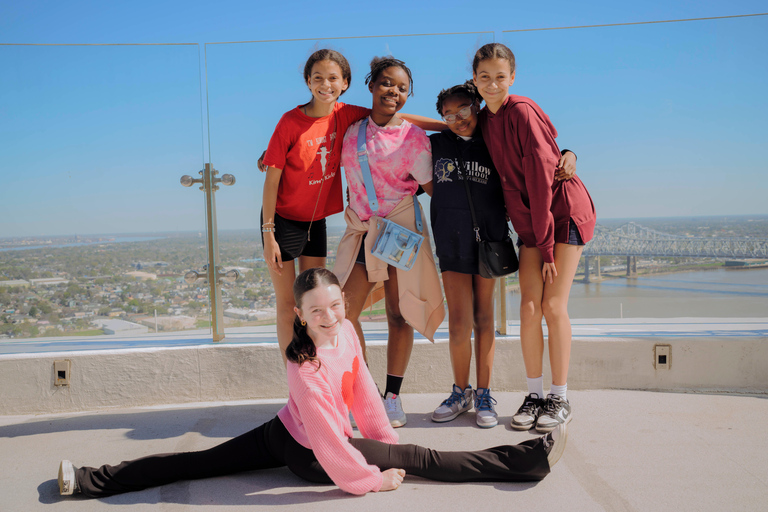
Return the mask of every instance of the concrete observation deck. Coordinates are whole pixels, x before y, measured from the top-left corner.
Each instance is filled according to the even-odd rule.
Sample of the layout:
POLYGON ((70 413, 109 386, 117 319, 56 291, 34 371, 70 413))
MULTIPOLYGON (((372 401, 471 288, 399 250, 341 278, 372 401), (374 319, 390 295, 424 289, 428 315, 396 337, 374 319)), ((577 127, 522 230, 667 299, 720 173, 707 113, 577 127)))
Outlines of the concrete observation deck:
MULTIPOLYGON (((768 319, 681 319, 647 320, 576 321, 569 394, 574 413, 565 454, 549 476, 537 484, 482 483, 444 484, 408 476, 399 491, 354 497, 333 486, 308 485, 285 468, 178 484, 99 500, 59 497, 56 479, 59 460, 69 458, 77 465, 113 463, 153 453, 204 449, 249 430, 272 418, 286 401, 276 348, 265 333, 233 334, 222 348, 203 343, 166 348, 148 347, 92 349, 20 354, 0 352, 0 511, 70 510, 87 511, 118 505, 121 510, 276 510, 349 511, 518 509, 595 511, 766 510, 768 495, 768 343, 768 319), (65 358, 73 362, 70 387, 53 387, 52 362, 65 358), (670 369, 653 368, 655 345, 671 346, 670 369), (278 364, 277 373, 263 369, 278 364), (268 343, 253 344, 255 336, 268 343)), ((418 340, 401 396, 409 423, 398 431, 401 443, 416 443, 443 450, 474 449, 517 443, 536 434, 510 430, 509 421, 525 394, 516 325, 510 324, 510 336, 499 338, 493 385, 500 425, 491 429, 478 429, 470 412, 447 424, 431 423, 428 415, 447 395, 451 380, 444 327, 435 345, 418 340)), ((369 339, 372 374, 383 382, 385 334, 380 327, 371 326, 369 339)))

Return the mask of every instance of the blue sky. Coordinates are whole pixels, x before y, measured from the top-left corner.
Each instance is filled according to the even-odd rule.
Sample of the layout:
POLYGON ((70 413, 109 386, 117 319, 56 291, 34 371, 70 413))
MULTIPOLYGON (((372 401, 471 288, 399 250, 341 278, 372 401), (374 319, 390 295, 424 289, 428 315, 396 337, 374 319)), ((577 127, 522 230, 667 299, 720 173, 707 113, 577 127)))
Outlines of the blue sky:
POLYGON ((310 99, 299 73, 307 56, 315 48, 330 46, 343 52, 353 65, 353 84, 343 100, 367 106, 371 100, 362 82, 371 56, 392 53, 413 67, 415 93, 404 110, 435 117, 434 102, 438 90, 469 78, 471 55, 479 45, 496 39, 515 50, 519 71, 512 92, 534 98, 558 126, 560 146, 574 149, 579 156, 578 171, 590 190, 601 218, 747 214, 767 214, 768 110, 768 16, 695 22, 512 33, 507 30, 720 16, 768 12, 767 2, 743 1, 723 2, 504 2, 485 11, 464 2, 410 2, 397 5, 362 2, 343 9, 318 8, 318 2, 161 2, 5 2, 0 5, 0 43, 66 44, 165 43, 157 46, 0 46, 0 137, 3 141, 3 186, 0 198, 0 237, 10 236, 204 230, 203 193, 178 185, 181 174, 196 174, 210 158, 216 168, 235 175, 238 183, 217 193, 219 229, 257 228, 263 179, 255 164, 282 112, 310 99), (320 38, 447 32, 474 32, 462 35, 316 40, 320 38), (213 42, 297 39, 308 41, 205 45, 213 42))

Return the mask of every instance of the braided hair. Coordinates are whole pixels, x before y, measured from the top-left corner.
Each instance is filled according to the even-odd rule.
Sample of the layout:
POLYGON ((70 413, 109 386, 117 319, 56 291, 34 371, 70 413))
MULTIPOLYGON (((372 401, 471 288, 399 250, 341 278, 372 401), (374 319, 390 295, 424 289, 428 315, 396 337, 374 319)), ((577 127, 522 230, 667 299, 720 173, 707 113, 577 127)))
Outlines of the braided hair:
POLYGON ((370 64, 370 71, 365 78, 365 84, 367 85, 376 81, 381 73, 386 69, 390 67, 398 67, 404 70, 408 77, 410 85, 408 95, 413 97, 413 80, 411 71, 404 62, 391 56, 387 56, 385 57, 374 57, 370 64))

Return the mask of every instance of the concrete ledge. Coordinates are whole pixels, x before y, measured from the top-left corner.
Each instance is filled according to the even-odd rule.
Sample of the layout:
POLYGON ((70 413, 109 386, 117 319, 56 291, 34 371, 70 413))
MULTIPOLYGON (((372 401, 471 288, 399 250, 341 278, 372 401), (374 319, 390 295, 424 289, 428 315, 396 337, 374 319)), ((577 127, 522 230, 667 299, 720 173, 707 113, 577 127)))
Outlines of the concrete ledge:
MULTIPOLYGON (((229 344, 227 345, 10 355, 0 356, 0 414, 9 415, 69 412, 110 408, 198 402, 288 397, 284 373, 276 345, 229 344), (65 359, 72 361, 70 386, 54 386, 53 362, 65 359)), ((762 337, 721 338, 705 337, 655 338, 573 340, 568 389, 627 389, 665 391, 729 392, 755 394, 768 394, 768 342, 762 337), (658 344, 671 345, 671 369, 657 371, 654 366, 654 346, 658 344)), ((447 342, 430 343, 417 340, 403 387, 404 393, 448 393, 453 380, 447 342)), ((518 338, 501 338, 497 338, 492 389, 499 391, 525 390, 525 375, 518 338)), ((386 345, 368 346, 369 364, 374 377, 382 388, 386 371, 386 345)), ((545 383, 550 380, 545 363, 545 383)))

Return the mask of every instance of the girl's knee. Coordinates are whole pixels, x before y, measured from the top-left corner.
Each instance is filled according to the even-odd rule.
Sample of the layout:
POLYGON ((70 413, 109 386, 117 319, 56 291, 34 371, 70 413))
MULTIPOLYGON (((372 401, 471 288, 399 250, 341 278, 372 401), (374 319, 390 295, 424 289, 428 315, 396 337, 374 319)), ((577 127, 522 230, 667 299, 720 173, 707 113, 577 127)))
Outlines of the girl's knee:
POLYGON ((494 328, 494 313, 492 309, 481 309, 479 310, 475 310, 473 319, 474 323, 473 325, 476 330, 481 331, 492 329, 494 328))
POLYGON ((460 341, 463 343, 465 339, 468 341, 472 331, 472 323, 466 318, 461 317, 455 318, 449 316, 450 319, 449 324, 449 339, 452 344, 460 341))
POLYGON ((563 301, 558 299, 547 299, 542 302, 542 312, 544 317, 549 321, 556 320, 568 316, 567 307, 567 301, 563 301))
POLYGON ((520 317, 521 321, 541 321, 543 314, 541 304, 534 301, 526 300, 521 300, 520 309, 520 317))
POLYGON ((399 310, 393 311, 387 310, 386 313, 387 318, 387 322, 390 327, 401 327, 407 325, 407 323, 405 319, 402 315, 399 310))
POLYGON ((387 318, 388 323, 392 325, 404 325, 406 322, 397 304, 392 304, 391 305, 389 301, 385 301, 385 310, 387 318))

